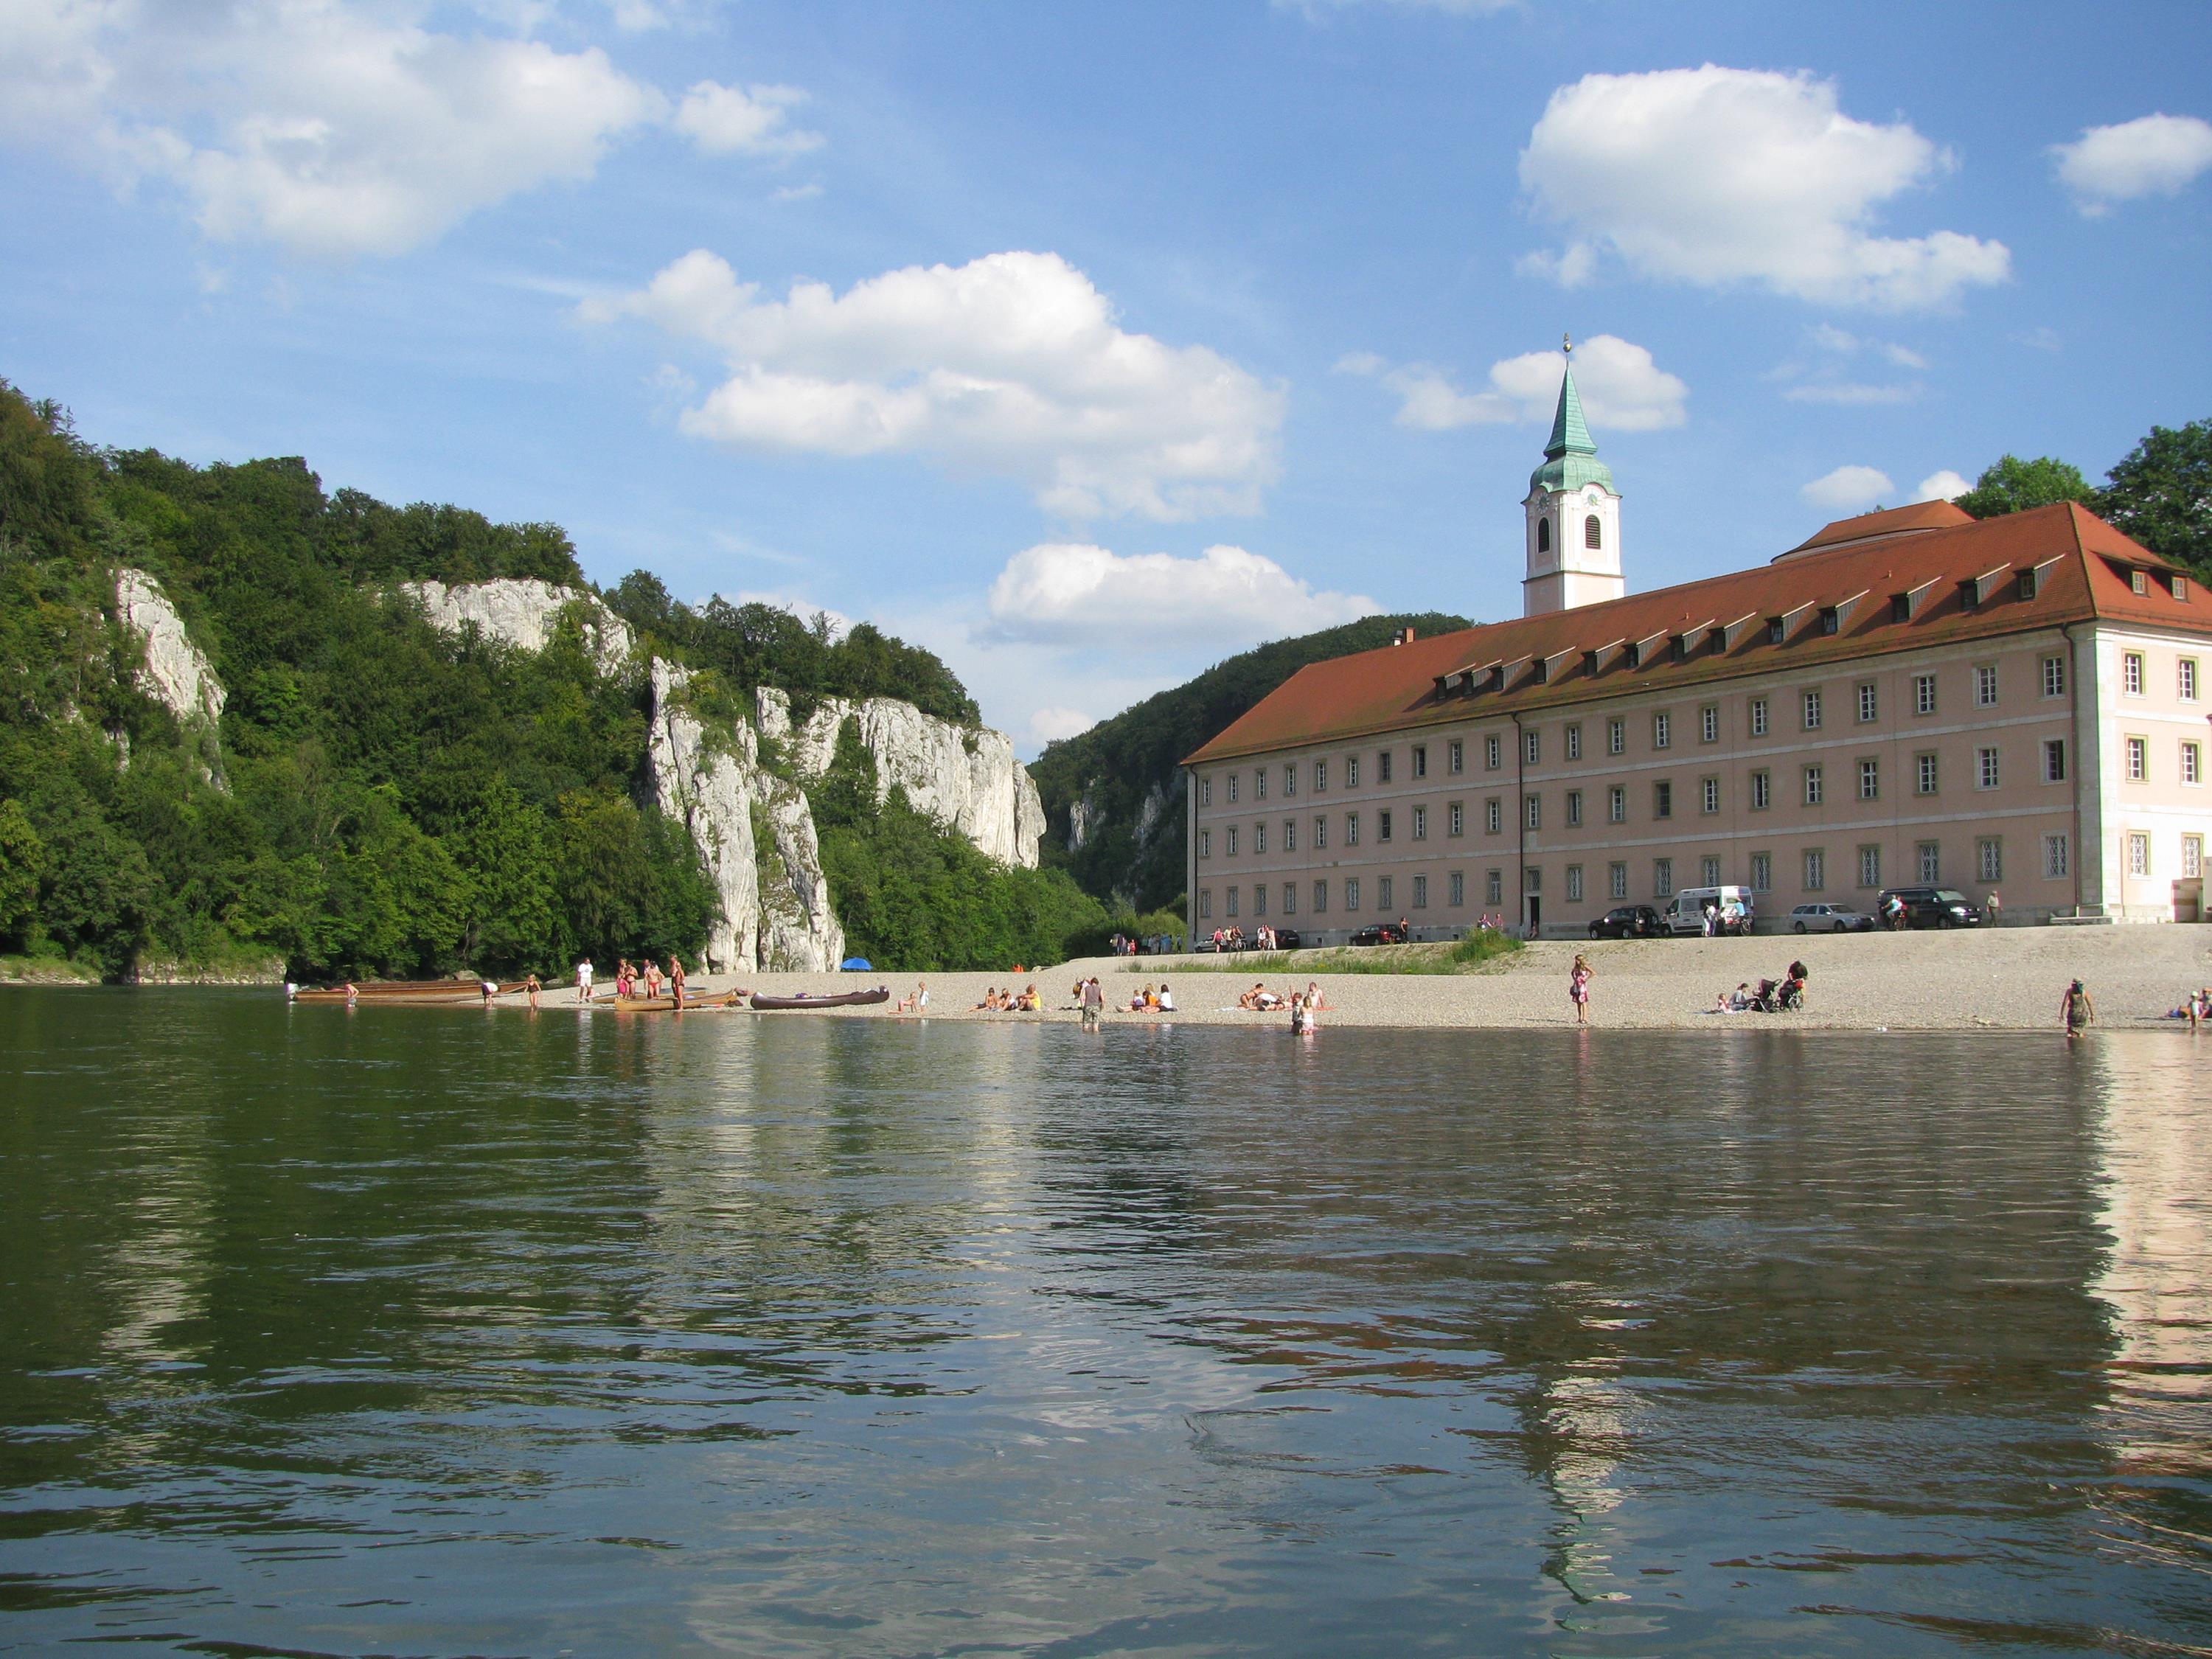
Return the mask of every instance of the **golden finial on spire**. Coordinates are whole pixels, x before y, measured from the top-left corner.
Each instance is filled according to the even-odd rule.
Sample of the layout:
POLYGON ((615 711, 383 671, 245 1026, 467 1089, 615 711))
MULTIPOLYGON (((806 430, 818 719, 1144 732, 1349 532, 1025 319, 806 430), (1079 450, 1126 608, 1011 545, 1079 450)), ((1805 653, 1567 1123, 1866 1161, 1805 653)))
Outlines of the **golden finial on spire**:
POLYGON ((1563 333, 1563 352, 1570 356, 1573 349, 1571 333, 1563 333))

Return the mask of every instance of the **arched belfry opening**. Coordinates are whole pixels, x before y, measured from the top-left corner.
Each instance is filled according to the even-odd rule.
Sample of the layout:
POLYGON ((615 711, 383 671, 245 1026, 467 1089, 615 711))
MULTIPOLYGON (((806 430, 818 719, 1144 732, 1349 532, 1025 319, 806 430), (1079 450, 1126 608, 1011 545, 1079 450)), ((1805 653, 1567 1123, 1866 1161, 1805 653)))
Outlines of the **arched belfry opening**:
POLYGON ((1607 601, 1625 594, 1625 578, 1620 560, 1620 499, 1609 469, 1598 457, 1572 374, 1571 338, 1563 343, 1566 358, 1558 405, 1543 463, 1532 475, 1523 508, 1531 528, 1524 590, 1524 615, 1533 615, 1607 601), (1573 514, 1583 522, 1579 548, 1572 544, 1573 514), (1552 526, 1555 518, 1563 530, 1555 544, 1552 526))

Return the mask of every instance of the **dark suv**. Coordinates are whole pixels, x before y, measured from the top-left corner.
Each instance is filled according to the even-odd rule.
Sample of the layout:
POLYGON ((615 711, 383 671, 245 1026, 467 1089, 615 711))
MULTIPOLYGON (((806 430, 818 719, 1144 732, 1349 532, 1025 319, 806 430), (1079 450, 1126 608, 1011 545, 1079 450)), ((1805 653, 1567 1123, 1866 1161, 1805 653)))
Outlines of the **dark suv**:
POLYGON ((1656 937, 1667 936, 1669 930, 1657 911, 1649 905, 1626 905, 1615 908, 1589 924, 1589 935, 1592 939, 1656 937))
POLYGON ((1386 923, 1361 928, 1352 935, 1350 943, 1356 946, 1365 946, 1402 944, 1407 942, 1407 933, 1398 925, 1386 923))
POLYGON ((1907 927, 1946 928, 1981 926, 1985 920, 1984 911, 1955 890, 1928 886, 1916 886, 1884 890, 1876 906, 1877 916, 1886 915, 1892 896, 1902 902, 1907 927))

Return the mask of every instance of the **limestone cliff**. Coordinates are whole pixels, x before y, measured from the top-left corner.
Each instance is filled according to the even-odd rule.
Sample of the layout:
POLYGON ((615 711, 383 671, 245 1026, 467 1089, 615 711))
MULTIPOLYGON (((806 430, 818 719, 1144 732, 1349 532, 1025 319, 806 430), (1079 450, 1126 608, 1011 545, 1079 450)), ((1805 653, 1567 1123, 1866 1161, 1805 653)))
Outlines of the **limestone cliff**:
POLYGON ((878 802, 896 784, 915 808, 964 836, 997 863, 1036 868, 1045 817, 1036 788, 1005 733, 967 728, 924 714, 909 703, 892 699, 824 698, 804 722, 793 722, 787 693, 764 686, 756 695, 761 734, 783 742, 795 770, 803 776, 817 776, 830 766, 843 721, 851 716, 876 764, 878 802))
POLYGON ((584 644, 602 674, 619 673, 630 659, 636 641, 628 626, 588 593, 538 580, 504 579, 455 586, 428 580, 403 584, 403 590, 422 604, 428 622, 444 632, 459 634, 466 624, 475 624, 485 636, 528 652, 540 652, 551 641, 563 616, 573 611, 581 629, 584 644))
POLYGON ((116 594, 119 619, 142 639, 146 661, 139 679, 143 689, 185 725, 204 721, 211 727, 220 721, 227 696, 206 657, 191 638, 183 621, 156 580, 145 572, 128 568, 118 571, 116 594))

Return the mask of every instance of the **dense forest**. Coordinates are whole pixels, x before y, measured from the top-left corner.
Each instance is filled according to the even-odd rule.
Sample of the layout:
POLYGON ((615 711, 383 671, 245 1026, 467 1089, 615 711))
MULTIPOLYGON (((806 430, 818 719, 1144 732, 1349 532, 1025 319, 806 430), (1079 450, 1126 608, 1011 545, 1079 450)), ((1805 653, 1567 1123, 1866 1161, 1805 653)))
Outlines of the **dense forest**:
MULTIPOLYGON (((452 506, 392 507, 351 489, 329 494, 299 459, 197 467, 151 452, 100 451, 76 437, 64 411, 0 386, 0 955, 65 960, 114 977, 144 967, 240 973, 278 957, 300 978, 557 970, 578 958, 696 951, 716 899, 689 835, 646 802, 646 689, 601 673, 573 633, 535 654, 434 630, 397 582, 523 577, 584 586, 569 540, 552 525, 499 525, 452 506), (157 577, 229 693, 217 732, 189 732, 141 688, 142 645, 115 616, 115 571, 127 565, 157 577)), ((852 945, 885 967, 992 966, 1052 958, 1103 932, 1105 912, 1062 873, 1004 871, 902 804, 877 813, 871 796, 829 816, 823 840, 850 884, 852 945), (965 906, 957 927, 932 909, 965 906)), ((937 659, 865 627, 842 637, 769 606, 683 606, 641 572, 604 597, 660 649, 738 690, 771 682, 800 695, 903 696, 949 719, 974 720, 973 701, 937 659)))
POLYGON ((1182 685, 1160 692, 1072 738, 1049 744, 1031 769, 1047 812, 1046 858, 1070 872, 1085 889, 1143 911, 1181 905, 1184 878, 1184 805, 1178 763, 1308 664, 1388 645, 1393 634, 1410 625, 1423 635, 1467 628, 1468 619, 1439 612, 1372 617, 1305 635, 1273 641, 1231 657, 1182 685), (1072 813, 1090 790, 1086 836, 1080 848, 1069 848, 1072 813), (1154 799, 1153 819, 1145 821, 1146 796, 1154 799))

